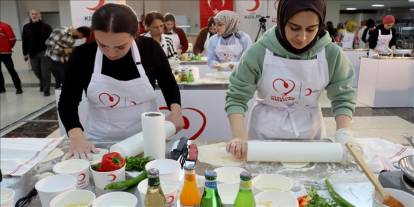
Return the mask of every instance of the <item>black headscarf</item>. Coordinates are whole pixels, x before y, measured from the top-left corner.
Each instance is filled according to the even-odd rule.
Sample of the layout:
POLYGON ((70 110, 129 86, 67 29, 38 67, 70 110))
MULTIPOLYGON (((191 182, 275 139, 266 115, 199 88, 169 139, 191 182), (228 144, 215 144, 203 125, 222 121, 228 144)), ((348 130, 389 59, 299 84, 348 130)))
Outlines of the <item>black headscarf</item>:
POLYGON ((280 0, 279 3, 277 13, 277 26, 276 35, 282 46, 287 50, 295 54, 300 54, 306 51, 310 48, 315 44, 317 40, 325 34, 324 27, 325 18, 326 14, 326 5, 325 0, 280 0), (301 49, 297 49, 292 46, 288 41, 285 35, 284 29, 289 19, 301 11, 313 11, 318 15, 319 19, 319 24, 318 33, 315 37, 310 44, 301 49))

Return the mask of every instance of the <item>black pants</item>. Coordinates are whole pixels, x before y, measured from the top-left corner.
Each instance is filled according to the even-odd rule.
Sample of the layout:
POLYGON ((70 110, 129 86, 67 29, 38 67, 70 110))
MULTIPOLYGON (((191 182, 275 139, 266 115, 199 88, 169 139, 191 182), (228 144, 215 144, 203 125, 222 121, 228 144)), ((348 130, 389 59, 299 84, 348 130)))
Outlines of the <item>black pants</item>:
POLYGON ((3 62, 7 69, 13 81, 14 85, 16 89, 21 89, 21 81, 14 67, 14 64, 12 59, 11 54, 0 54, 0 91, 5 91, 5 83, 1 68, 1 62, 3 62))
POLYGON ((30 57, 30 63, 33 71, 35 75, 39 80, 40 88, 43 89, 42 70, 43 67, 44 69, 45 59, 47 57, 43 56, 45 55, 45 51, 42 51, 30 57))
POLYGON ((59 87, 63 84, 65 70, 66 64, 52 60, 50 57, 45 57, 45 59, 44 70, 42 67, 42 80, 43 90, 44 92, 48 92, 50 91, 51 79, 51 73, 52 73, 54 77, 56 82, 56 86, 54 87, 59 87))

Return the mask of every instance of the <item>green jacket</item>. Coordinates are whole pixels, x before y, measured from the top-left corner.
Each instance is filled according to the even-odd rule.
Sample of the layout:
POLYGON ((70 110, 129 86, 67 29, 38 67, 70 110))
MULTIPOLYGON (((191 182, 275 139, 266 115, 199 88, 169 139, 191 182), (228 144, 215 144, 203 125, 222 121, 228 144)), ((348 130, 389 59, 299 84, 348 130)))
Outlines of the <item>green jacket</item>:
POLYGON ((262 74, 262 70, 266 49, 285 58, 306 60, 310 59, 323 49, 325 49, 329 70, 329 83, 326 88, 328 97, 331 101, 332 109, 335 116, 342 115, 346 115, 351 117, 355 109, 355 101, 356 93, 352 85, 354 74, 353 66, 340 47, 333 43, 328 33, 318 40, 312 48, 300 55, 294 54, 286 50, 280 43, 276 37, 275 32, 276 28, 274 27, 266 32, 262 38, 251 46, 244 54, 241 59, 238 68, 230 75, 230 85, 226 95, 226 102, 225 109, 228 114, 238 113, 243 114, 248 110, 247 103, 253 96, 257 88, 257 84, 260 79, 262 74))

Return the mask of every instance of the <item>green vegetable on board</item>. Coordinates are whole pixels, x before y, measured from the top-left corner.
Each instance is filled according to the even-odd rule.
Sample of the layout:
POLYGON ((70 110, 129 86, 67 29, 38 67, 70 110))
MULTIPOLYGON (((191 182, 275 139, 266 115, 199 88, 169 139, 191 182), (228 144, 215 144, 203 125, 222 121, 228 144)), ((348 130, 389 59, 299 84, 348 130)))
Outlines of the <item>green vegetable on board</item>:
POLYGON ((141 157, 135 156, 133 157, 126 157, 126 166, 125 170, 128 171, 142 171, 145 169, 145 165, 150 161, 153 159, 150 157, 141 157))
POLYGON ((112 183, 108 184, 105 186, 104 190, 125 190, 138 185, 141 181, 147 178, 147 172, 144 170, 141 174, 133 178, 122 181, 112 183))
POLYGON ((312 187, 308 192, 308 194, 311 198, 310 203, 305 207, 335 207, 335 204, 333 202, 326 199, 322 197, 317 193, 316 189, 312 187))
POLYGON ((332 185, 327 178, 326 180, 325 178, 325 183, 327 187, 329 193, 334 202, 340 207, 354 207, 354 205, 353 205, 347 201, 337 193, 334 189, 332 185))

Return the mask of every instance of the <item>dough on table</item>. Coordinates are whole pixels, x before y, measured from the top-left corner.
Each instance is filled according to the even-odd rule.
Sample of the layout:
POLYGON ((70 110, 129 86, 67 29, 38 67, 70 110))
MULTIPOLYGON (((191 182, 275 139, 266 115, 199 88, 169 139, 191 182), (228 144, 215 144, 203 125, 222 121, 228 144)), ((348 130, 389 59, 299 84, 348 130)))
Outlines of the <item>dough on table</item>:
POLYGON ((227 143, 223 142, 207 145, 203 145, 198 147, 198 160, 201 162, 210 164, 214 166, 239 166, 243 164, 244 162, 237 159, 230 153, 226 152, 226 147, 227 143))

